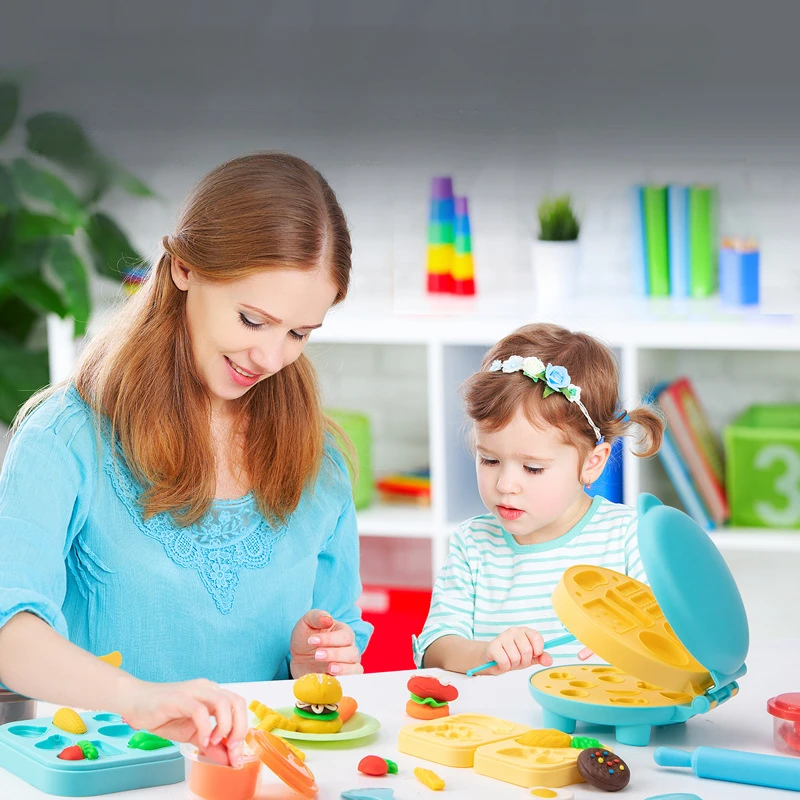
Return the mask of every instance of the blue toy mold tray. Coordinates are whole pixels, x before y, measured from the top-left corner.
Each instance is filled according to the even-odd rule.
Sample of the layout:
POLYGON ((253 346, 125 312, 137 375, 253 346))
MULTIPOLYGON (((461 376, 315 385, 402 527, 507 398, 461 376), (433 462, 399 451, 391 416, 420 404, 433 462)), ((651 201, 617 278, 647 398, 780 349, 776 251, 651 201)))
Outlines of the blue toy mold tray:
POLYGON ((10 723, 0 726, 0 766, 45 793, 73 797, 90 796, 183 782, 185 775, 184 760, 177 745, 173 743, 160 749, 148 750, 129 748, 128 743, 136 731, 125 724, 117 714, 86 712, 79 715, 87 729, 84 734, 69 733, 55 726, 52 717, 10 723), (93 760, 64 760, 57 757, 66 748, 84 741, 91 742, 99 756, 93 760))

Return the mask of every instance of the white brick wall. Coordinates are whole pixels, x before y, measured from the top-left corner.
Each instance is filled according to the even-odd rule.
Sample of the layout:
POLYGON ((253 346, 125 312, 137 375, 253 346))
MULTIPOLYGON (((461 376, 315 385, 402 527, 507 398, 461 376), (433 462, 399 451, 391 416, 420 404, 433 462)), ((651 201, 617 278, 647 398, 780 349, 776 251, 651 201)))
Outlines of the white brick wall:
POLYGON ((427 384, 425 348, 420 346, 348 345, 312 344, 307 349, 319 373, 326 406, 356 410, 366 413, 370 420, 373 436, 373 470, 376 475, 429 466, 427 384))

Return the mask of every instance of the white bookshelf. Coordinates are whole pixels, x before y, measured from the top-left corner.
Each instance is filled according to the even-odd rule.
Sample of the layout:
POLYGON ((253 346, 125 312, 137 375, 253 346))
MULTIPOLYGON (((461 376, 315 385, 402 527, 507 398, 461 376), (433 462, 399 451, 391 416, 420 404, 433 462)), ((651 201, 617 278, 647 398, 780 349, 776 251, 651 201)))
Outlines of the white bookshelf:
MULTIPOLYGON (((446 555, 449 536, 457 522, 483 510, 475 485, 474 464, 465 444, 458 387, 479 365, 485 350, 516 327, 536 320, 551 321, 595 335, 614 349, 621 366, 621 391, 625 404, 637 405, 643 392, 658 380, 670 378, 684 371, 684 360, 693 358, 712 360, 725 351, 730 361, 760 361, 763 354, 774 354, 796 382, 795 399, 800 397, 800 319, 795 315, 721 309, 716 299, 679 305, 664 301, 586 299, 542 314, 523 297, 506 296, 480 299, 444 298, 355 298, 332 312, 312 340, 331 354, 338 346, 373 345, 393 350, 406 347, 424 348, 427 385, 427 418, 418 420, 421 427, 427 427, 429 461, 432 481, 432 506, 428 509, 376 505, 359 513, 359 532, 365 536, 430 537, 434 575, 446 555)), ((748 553, 800 554, 800 531, 725 528, 712 536, 723 552, 748 553)), ((624 501, 632 503, 641 491, 651 491, 669 502, 677 501, 659 464, 639 459, 626 450, 624 458, 624 501)), ((766 400, 755 385, 736 388, 736 376, 732 375, 726 391, 741 391, 741 407, 766 400)))
MULTIPOLYGON (((537 309, 525 293, 472 298, 424 296, 390 297, 353 296, 328 314, 324 326, 313 334, 310 353, 348 349, 355 345, 377 346, 398 353, 413 347, 425 376, 425 410, 417 424, 425 430, 432 483, 431 507, 377 504, 358 513, 361 536, 430 539, 433 575, 446 557, 449 536, 457 523, 484 510, 477 493, 473 461, 465 445, 458 387, 479 365, 485 350, 516 327, 534 321, 550 321, 595 335, 614 349, 621 366, 621 394, 625 404, 636 405, 644 391, 657 381, 692 371, 691 357, 713 359, 727 352, 733 361, 761 361, 764 357, 779 358, 780 373, 793 381, 794 394, 784 400, 800 400, 800 318, 799 314, 722 309, 717 300, 676 303, 672 301, 593 297, 573 301, 563 308, 537 309)), ((723 552, 800 555, 800 531, 726 528, 712 535, 723 552)), ((677 501, 659 463, 637 459, 626 449, 624 457, 624 500, 631 504, 641 491, 652 491, 667 502, 677 501)), ((75 354, 68 325, 51 325, 51 368, 59 378, 72 373, 75 354)), ((741 382, 741 375, 732 375, 721 391, 740 393, 739 407, 767 401, 756 382, 741 382)), ((111 312, 107 295, 90 325, 90 334, 108 321, 111 312)), ((358 409, 358 405, 327 397, 334 404, 358 409)), ((371 384, 382 379, 379 371, 366 377, 371 384)))

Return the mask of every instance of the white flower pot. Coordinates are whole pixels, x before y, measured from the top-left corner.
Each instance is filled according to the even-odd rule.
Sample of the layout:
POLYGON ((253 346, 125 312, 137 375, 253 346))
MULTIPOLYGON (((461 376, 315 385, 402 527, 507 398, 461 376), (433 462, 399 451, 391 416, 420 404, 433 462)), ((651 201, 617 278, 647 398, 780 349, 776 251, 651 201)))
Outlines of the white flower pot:
POLYGON ((538 305, 558 303, 577 294, 578 275, 580 252, 578 241, 548 241, 534 240, 531 250, 535 297, 538 305))

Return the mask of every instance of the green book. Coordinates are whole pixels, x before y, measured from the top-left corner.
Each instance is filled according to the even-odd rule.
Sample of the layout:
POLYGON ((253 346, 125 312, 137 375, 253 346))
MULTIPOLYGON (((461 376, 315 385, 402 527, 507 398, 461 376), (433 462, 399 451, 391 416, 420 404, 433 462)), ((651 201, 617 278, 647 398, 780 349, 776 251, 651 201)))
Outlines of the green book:
POLYGON ((643 193, 648 277, 649 295, 656 297, 665 297, 670 295, 669 267, 668 225, 668 211, 667 188, 663 186, 648 186, 644 186, 643 193))
POLYGON ((714 187, 705 186, 692 186, 689 190, 689 212, 690 296, 698 298, 709 297, 717 289, 715 210, 716 203, 714 187))

